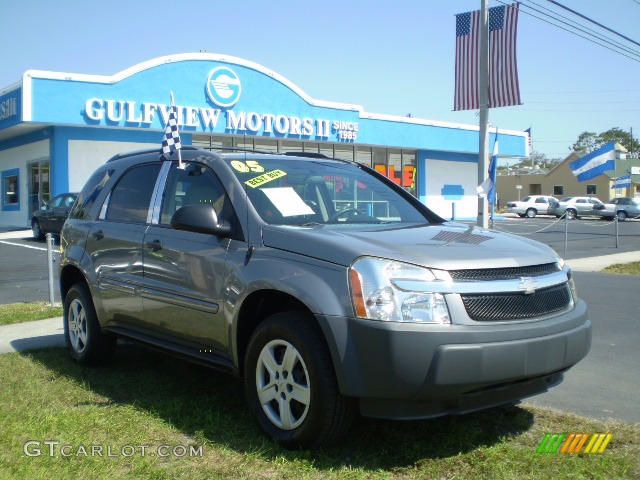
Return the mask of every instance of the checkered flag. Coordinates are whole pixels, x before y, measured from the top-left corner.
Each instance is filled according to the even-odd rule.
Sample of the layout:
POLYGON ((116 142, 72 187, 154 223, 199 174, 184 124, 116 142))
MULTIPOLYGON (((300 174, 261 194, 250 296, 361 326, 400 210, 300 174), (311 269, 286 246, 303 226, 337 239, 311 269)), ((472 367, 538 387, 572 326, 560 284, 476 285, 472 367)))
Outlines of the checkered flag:
POLYGON ((175 105, 170 106, 170 112, 162 144, 162 149, 160 155, 161 160, 165 160, 174 152, 181 149, 181 143, 178 128, 177 114, 176 111, 177 109, 175 105))

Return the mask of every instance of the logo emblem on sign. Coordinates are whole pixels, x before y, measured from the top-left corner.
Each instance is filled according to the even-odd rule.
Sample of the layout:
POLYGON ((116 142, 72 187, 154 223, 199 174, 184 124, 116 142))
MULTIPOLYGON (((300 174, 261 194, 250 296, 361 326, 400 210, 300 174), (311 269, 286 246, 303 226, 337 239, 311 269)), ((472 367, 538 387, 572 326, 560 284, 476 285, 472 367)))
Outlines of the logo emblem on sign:
POLYGON ((239 100, 241 92, 241 83, 237 74, 231 69, 227 67, 218 67, 211 71, 208 76, 206 89, 208 95, 212 102, 221 107, 231 107, 239 100))

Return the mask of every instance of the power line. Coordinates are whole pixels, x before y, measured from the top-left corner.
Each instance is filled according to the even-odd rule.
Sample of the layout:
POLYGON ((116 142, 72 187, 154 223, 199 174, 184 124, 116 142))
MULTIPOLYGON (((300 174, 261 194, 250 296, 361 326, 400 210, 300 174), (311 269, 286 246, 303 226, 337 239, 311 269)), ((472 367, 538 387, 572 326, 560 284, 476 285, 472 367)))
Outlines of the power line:
POLYGON ((608 37, 601 33, 596 31, 569 18, 539 4, 531 0, 526 0, 530 3, 532 3, 538 7, 552 13, 549 14, 536 9, 527 4, 526 7, 531 9, 568 26, 586 34, 587 35, 591 35, 595 37, 599 40, 609 44, 610 45, 633 55, 640 56, 639 52, 630 47, 623 45, 619 42, 608 37), (560 19, 568 20, 566 22, 560 19), (557 16, 552 16, 551 14, 556 15, 557 16))
POLYGON ((565 6, 554 0, 547 0, 547 1, 564 9, 602 28, 615 34, 636 45, 640 47, 640 43, 633 40, 620 33, 615 31, 584 15, 580 14, 580 13, 565 6))
POLYGON ((524 3, 523 6, 562 23, 569 26, 588 35, 592 35, 602 41, 633 55, 640 56, 640 53, 629 47, 625 46, 614 40, 594 30, 576 22, 567 17, 545 7, 531 0, 527 0, 528 2, 533 4, 542 9, 552 13, 554 16, 532 7, 524 3), (566 22, 560 19, 568 20, 566 22))
MULTIPOLYGON (((522 9, 522 13, 523 13, 539 20, 543 22, 554 26, 560 29, 584 39, 591 42, 601 46, 609 50, 624 56, 632 60, 640 63, 640 59, 632 57, 624 53, 614 49, 595 40, 584 35, 582 35, 574 31, 568 29, 562 26, 547 20, 522 9)), ((556 18, 542 12, 541 13, 546 16, 552 18, 557 21, 561 21, 556 18)), ((522 4, 524 7, 537 11, 536 9, 528 5, 522 4)), ((503 5, 507 5, 507 3, 501 0, 497 1, 503 5)), ((617 48, 626 49, 626 47, 622 46, 617 46, 617 48)), ((634 52, 633 55, 640 55, 639 53, 634 52)))

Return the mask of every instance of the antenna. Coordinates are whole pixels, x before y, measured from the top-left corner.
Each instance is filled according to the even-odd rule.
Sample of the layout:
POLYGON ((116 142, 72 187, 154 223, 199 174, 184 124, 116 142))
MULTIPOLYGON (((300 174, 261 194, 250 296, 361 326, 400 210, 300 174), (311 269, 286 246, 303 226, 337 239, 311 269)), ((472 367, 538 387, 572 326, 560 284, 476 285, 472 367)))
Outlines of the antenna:
MULTIPOLYGON (((245 222, 247 233, 247 240, 248 248, 245 257, 244 265, 246 266, 250 260, 255 248, 251 243, 250 234, 249 215, 248 210, 249 212, 248 187, 245 179, 243 183, 243 187, 245 192, 245 211, 246 215, 245 222)), ((244 154, 244 162, 246 167, 247 156, 247 152, 245 149, 244 154)), ((246 131, 243 134, 243 142, 246 146, 246 131)), ((246 175, 247 171, 243 172, 243 177, 247 176, 246 175)))

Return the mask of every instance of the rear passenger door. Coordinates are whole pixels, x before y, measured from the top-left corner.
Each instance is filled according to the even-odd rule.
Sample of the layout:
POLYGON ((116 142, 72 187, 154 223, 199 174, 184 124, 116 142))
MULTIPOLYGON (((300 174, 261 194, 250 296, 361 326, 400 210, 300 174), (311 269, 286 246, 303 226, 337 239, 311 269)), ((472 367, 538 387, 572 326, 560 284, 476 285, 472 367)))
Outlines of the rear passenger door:
POLYGON ((146 317, 145 321, 154 336, 192 348, 223 353, 226 349, 226 331, 223 310, 225 279, 225 259, 231 239, 208 234, 175 230, 170 227, 171 216, 182 206, 193 204, 205 203, 213 205, 219 218, 224 218, 233 224, 235 214, 221 182, 209 167, 193 162, 184 169, 178 169, 174 162, 169 171, 159 216, 145 233, 143 246, 144 282, 142 294, 146 317))
POLYGON ((140 288, 142 280, 142 243, 150 216, 149 210, 161 163, 138 165, 125 172, 106 198, 98 218, 91 227, 87 240, 87 250, 97 276, 97 280, 100 290, 100 297, 105 309, 113 314, 103 324, 111 326, 121 326, 138 330, 143 328, 143 315, 140 288))

